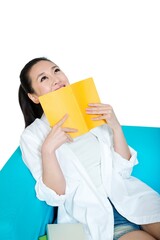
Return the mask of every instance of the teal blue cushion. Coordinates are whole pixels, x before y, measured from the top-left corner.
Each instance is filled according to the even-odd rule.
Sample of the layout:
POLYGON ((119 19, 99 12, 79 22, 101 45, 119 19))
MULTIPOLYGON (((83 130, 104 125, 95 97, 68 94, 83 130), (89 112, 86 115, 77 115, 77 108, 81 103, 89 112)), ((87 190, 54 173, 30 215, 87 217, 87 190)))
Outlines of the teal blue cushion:
POLYGON ((39 201, 36 197, 34 188, 35 184, 35 181, 30 173, 28 169, 22 161, 20 148, 18 147, 6 164, 2 169, 0 173, 0 239, 5 240, 37 240, 39 236, 46 234, 46 223, 52 223, 54 212, 54 208, 49 206, 45 202, 39 201))
POLYGON ((146 183, 150 186, 155 190, 160 193, 160 128, 153 127, 123 126, 123 130, 127 140, 128 144, 134 148, 138 153, 138 156, 139 164, 135 166, 132 175, 137 177, 146 183))

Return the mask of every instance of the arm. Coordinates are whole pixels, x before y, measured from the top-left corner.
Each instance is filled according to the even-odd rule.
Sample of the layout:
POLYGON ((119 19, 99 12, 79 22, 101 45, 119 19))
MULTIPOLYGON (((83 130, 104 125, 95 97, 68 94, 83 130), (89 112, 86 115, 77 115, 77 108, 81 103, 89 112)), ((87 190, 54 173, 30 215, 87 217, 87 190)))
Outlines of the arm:
MULTIPOLYGON (((37 198, 43 201, 46 201, 48 205, 54 206, 58 206, 64 203, 66 196, 66 183, 55 154, 56 149, 65 141, 73 141, 67 133, 66 134, 67 129, 63 129, 61 126, 62 121, 60 122, 51 129, 48 125, 44 124, 41 120, 37 119, 34 123, 25 129, 21 136, 20 141, 20 146, 22 154, 22 159, 29 169, 31 173, 36 181, 35 187, 36 193, 37 198), (63 138, 62 135, 66 135, 63 138), (52 142, 54 143, 52 147, 52 142), (62 193, 65 192, 65 194, 62 193)), ((68 129, 68 131, 76 131, 72 129, 68 129)))
POLYGON ((59 165, 54 151, 54 153, 48 153, 46 150, 45 152, 45 148, 43 148, 44 150, 42 150, 42 180, 45 185, 49 188, 55 191, 58 195, 62 195, 66 193, 65 192, 66 185, 64 177, 59 165))
POLYGON ((124 158, 128 160, 129 160, 131 156, 130 151, 125 138, 121 127, 120 125, 115 129, 111 129, 113 130, 113 134, 114 148, 117 153, 118 153, 124 158))
POLYGON ((62 195, 65 193, 66 185, 64 176, 57 160, 55 152, 56 152, 56 149, 60 147, 63 143, 68 142, 72 142, 72 139, 68 133, 69 132, 73 132, 77 131, 75 129, 67 128, 62 128, 62 126, 65 121, 67 117, 67 115, 65 115, 52 129, 46 138, 43 144, 41 149, 42 159, 42 179, 45 185, 56 192, 58 195, 62 195))
POLYGON ((90 107, 86 109, 86 112, 89 114, 96 114, 101 115, 93 119, 94 121, 104 119, 111 128, 113 132, 113 138, 114 150, 124 158, 128 160, 129 160, 131 156, 130 151, 123 133, 121 126, 118 121, 112 107, 110 106, 111 105, 98 103, 99 104, 89 104, 90 107))

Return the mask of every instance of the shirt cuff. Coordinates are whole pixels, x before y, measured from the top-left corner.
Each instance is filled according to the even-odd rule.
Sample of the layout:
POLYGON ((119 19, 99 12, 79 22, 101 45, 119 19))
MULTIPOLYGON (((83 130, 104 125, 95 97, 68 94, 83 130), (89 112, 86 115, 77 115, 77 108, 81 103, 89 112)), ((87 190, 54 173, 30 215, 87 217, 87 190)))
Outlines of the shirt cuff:
POLYGON ((66 187, 65 194, 63 195, 58 195, 55 191, 48 187, 43 183, 42 178, 40 178, 36 183, 35 187, 36 193, 37 198, 42 201, 45 201, 48 205, 53 206, 59 206, 63 205, 65 201, 75 190, 78 186, 79 185, 74 182, 74 185, 73 182, 69 184, 69 187, 67 183, 66 182, 66 187))
POLYGON ((42 178, 40 178, 36 183, 35 187, 36 193, 37 198, 42 201, 45 201, 48 205, 53 206, 59 206, 63 204, 65 200, 66 196, 64 195, 59 195, 54 191, 48 187, 43 183, 42 178))
POLYGON ((120 175, 124 178, 126 178, 130 177, 131 174, 134 166, 137 164, 138 164, 137 156, 137 152, 132 148, 129 145, 129 148, 131 156, 129 160, 126 159, 121 156, 121 155, 114 151, 114 161, 113 165, 116 171, 118 171, 120 175))

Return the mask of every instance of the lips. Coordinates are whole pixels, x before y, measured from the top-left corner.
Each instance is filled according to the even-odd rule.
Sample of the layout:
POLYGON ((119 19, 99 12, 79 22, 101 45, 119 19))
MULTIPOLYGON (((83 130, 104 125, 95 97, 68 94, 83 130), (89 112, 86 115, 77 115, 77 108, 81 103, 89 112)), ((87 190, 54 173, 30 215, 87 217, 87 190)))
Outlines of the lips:
POLYGON ((63 87, 67 87, 66 86, 65 84, 61 85, 60 85, 56 87, 53 91, 55 91, 63 87))

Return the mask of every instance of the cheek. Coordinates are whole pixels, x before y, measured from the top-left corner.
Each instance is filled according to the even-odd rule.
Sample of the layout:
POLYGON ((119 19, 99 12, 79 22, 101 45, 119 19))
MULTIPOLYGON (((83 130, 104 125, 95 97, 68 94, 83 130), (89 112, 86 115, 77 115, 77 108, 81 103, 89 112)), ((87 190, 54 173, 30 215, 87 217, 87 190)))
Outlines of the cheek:
POLYGON ((70 84, 68 79, 64 73, 62 73, 61 76, 61 80, 65 85, 69 85, 70 84))
POLYGON ((67 81, 65 84, 67 86, 71 84, 67 81))
POLYGON ((39 96, 43 95, 47 93, 51 92, 51 88, 48 86, 44 86, 40 88, 38 92, 39 96))
POLYGON ((64 82, 67 86, 68 85, 70 84, 68 79, 66 78, 65 77, 64 82))

